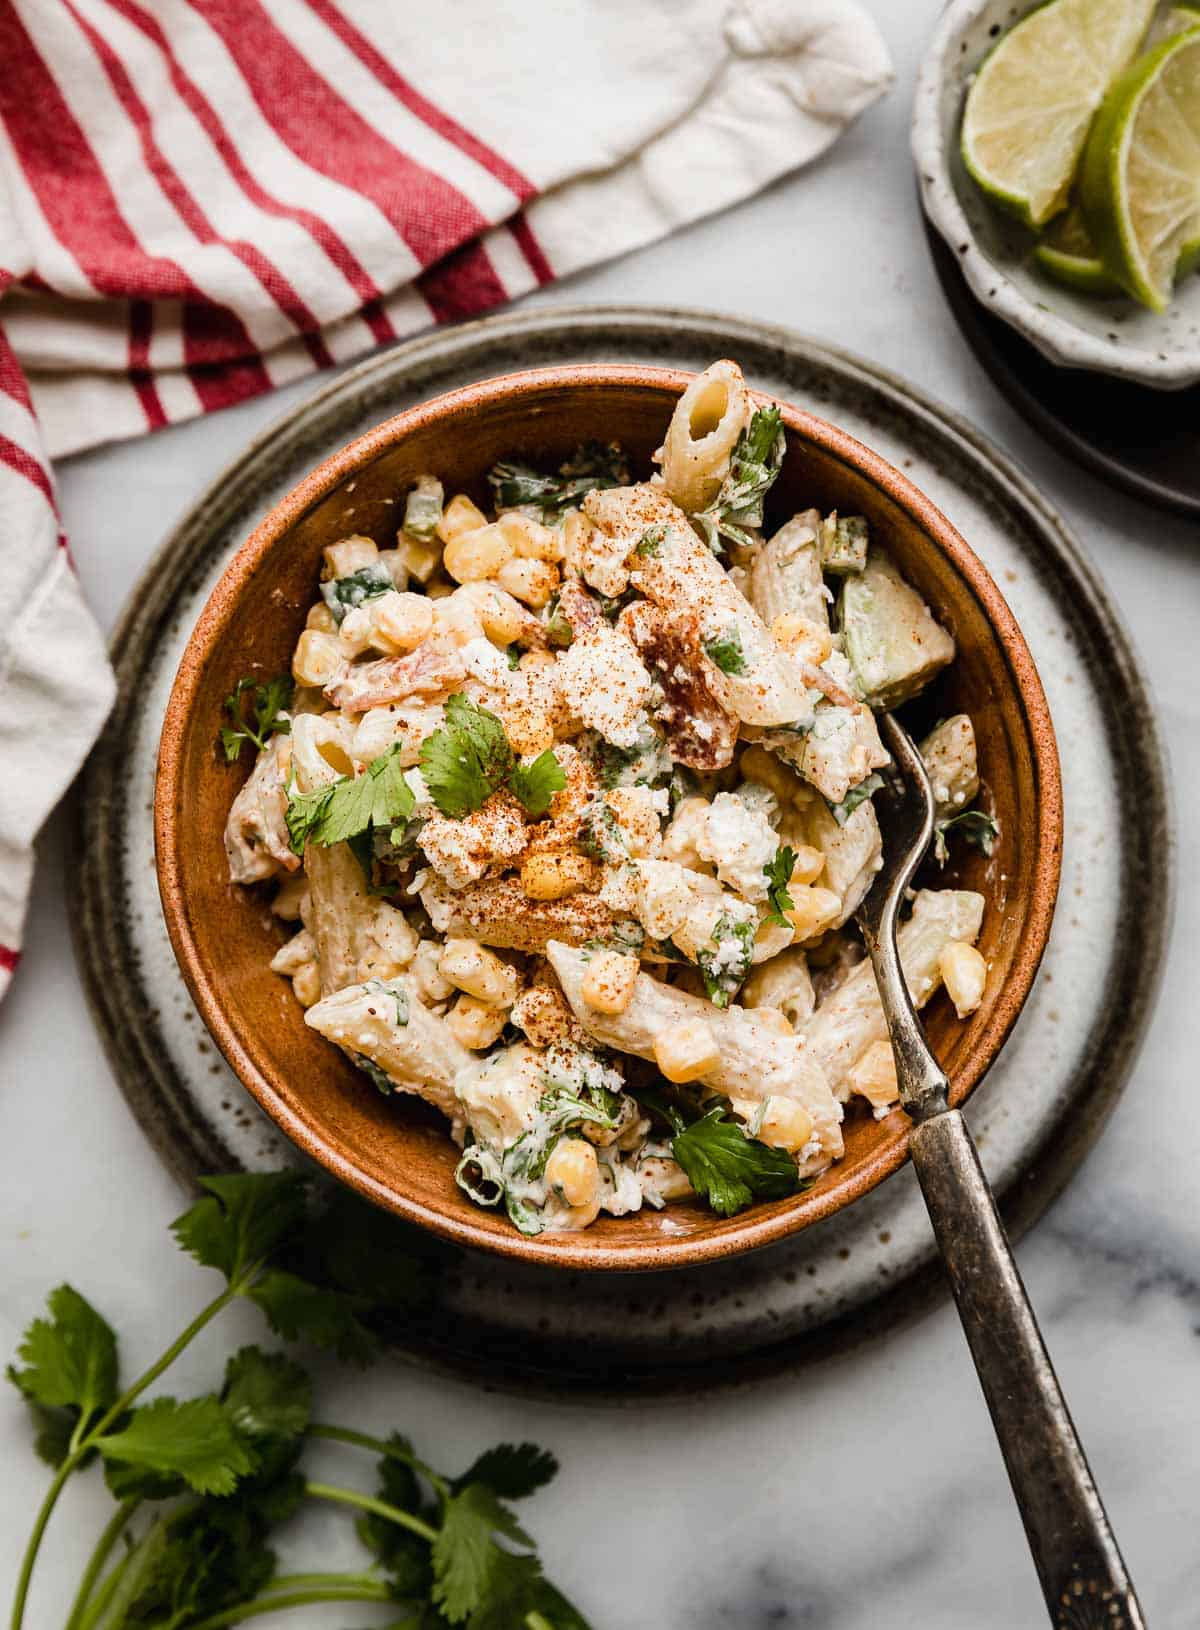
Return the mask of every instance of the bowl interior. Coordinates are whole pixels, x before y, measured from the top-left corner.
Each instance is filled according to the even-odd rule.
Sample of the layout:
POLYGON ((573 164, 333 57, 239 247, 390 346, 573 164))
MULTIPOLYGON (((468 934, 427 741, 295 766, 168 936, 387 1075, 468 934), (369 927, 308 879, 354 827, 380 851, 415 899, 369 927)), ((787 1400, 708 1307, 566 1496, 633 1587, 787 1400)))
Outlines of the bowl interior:
MULTIPOLYGON (((1030 257, 1036 234, 987 200, 967 171, 960 152, 960 124, 970 81, 1000 35, 1043 0, 964 0, 950 8, 939 29, 940 70, 928 90, 936 99, 938 154, 918 154, 919 163, 939 165, 962 215, 955 225, 941 208, 930 212, 960 260, 977 297, 1060 363, 1128 373, 1150 385, 1183 386, 1200 376, 1200 276, 1182 278, 1167 313, 1157 314, 1126 298, 1097 298, 1060 286, 1040 271, 1030 257)), ((926 199, 930 202, 931 175, 922 176, 926 199)))
MULTIPOLYGON (((307 1028, 288 982, 267 967, 285 933, 260 893, 229 884, 221 834, 229 805, 250 765, 226 766, 215 749, 223 699, 241 675, 284 672, 314 593, 323 546, 353 531, 390 544, 398 524, 397 494, 426 469, 484 503, 486 469, 501 455, 554 460, 585 439, 620 440, 643 477, 686 376, 661 370, 591 368, 549 370, 468 388, 388 421, 327 461, 272 512, 231 563, 198 622, 176 680, 164 727, 156 801, 157 860, 167 924, 189 988, 223 1053, 258 1102, 304 1150, 369 1197, 460 1243, 571 1267, 640 1269, 681 1265, 765 1243, 841 1208, 900 1165, 906 1151, 907 1117, 895 1110, 880 1122, 855 1109, 847 1113, 845 1157, 804 1195, 721 1220, 692 1202, 598 1223, 583 1234, 523 1239, 503 1217, 473 1205, 452 1182, 456 1152, 436 1114, 413 1101, 381 1097, 336 1049, 307 1028)), ((990 966, 984 1004, 963 1024, 942 995, 926 1009, 927 1032, 959 1102, 982 1077, 1027 996, 1048 932, 1058 874, 1061 814, 1053 734, 1032 660, 995 586, 950 524, 897 471, 821 420, 785 407, 789 452, 769 505, 773 523, 806 506, 860 513, 958 639, 959 657, 921 702, 916 725, 962 709, 976 722, 981 773, 1002 832, 993 857, 960 848, 937 886, 977 887, 989 898, 980 944, 990 966)))

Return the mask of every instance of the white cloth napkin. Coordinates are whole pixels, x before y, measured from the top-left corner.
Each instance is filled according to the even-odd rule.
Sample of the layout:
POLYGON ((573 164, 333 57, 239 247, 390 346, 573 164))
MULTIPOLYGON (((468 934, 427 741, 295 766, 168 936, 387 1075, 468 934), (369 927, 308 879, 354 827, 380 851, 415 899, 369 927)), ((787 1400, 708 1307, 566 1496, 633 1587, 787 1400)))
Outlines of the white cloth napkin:
POLYGON ((100 637, 81 599, 54 506, 51 458, 218 409, 441 321, 472 315, 734 203, 815 157, 890 84, 891 65, 875 24, 854 0, 443 0, 436 12, 372 0, 79 0, 70 8, 13 0, 0 7, 0 464, 0 800, 0 995, 17 963, 36 832, 76 771, 110 708, 114 689, 100 637))

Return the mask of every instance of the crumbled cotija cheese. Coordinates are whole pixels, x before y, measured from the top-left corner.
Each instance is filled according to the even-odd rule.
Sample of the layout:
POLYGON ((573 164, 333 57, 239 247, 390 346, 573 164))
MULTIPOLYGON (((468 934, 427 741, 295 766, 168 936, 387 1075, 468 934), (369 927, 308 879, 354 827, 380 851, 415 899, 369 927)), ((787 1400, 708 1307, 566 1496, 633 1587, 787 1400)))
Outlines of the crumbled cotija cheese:
POLYGON ((630 638, 602 622, 589 628, 560 658, 558 667, 562 693, 572 713, 616 747, 631 748, 637 743, 638 715, 649 698, 653 682, 630 638))
POLYGON ((778 839, 765 814, 731 793, 721 792, 714 797, 695 839, 698 855, 716 866, 718 879, 751 901, 765 900, 769 894, 764 870, 774 859, 778 846, 778 839))

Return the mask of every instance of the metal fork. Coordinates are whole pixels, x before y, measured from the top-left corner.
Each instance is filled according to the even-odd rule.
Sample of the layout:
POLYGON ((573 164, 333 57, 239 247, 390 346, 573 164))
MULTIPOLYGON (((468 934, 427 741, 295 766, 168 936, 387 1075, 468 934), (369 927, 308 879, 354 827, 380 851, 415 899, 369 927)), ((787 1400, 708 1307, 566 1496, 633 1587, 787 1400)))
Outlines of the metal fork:
POLYGON ((1052 1623, 1061 1630, 1144 1630, 1145 1621, 1087 1463, 962 1112, 948 1107, 948 1083, 925 1039, 901 971, 896 940, 897 915, 907 889, 934 835, 934 800, 924 765, 913 741, 890 713, 880 719, 881 735, 894 760, 876 804, 885 840, 883 867, 856 914, 873 965, 894 1051, 901 1103, 911 1118, 910 1152, 1011 1481, 1052 1623))

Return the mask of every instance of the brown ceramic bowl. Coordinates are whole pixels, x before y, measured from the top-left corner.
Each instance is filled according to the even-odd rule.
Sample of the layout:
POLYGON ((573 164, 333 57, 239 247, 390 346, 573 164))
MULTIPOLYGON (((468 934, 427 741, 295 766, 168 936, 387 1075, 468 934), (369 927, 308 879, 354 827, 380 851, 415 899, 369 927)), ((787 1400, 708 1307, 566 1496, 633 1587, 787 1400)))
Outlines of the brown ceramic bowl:
MULTIPOLYGON (((249 765, 227 766, 215 750, 223 700, 241 674, 284 672, 314 593, 324 546, 353 531, 390 543, 397 527, 396 494, 426 469, 485 502, 485 472, 498 457, 560 458, 583 439, 619 439, 644 477, 688 374, 654 368, 592 365, 534 371, 488 380, 403 412, 336 452, 279 503, 240 549, 212 593, 188 644, 171 696, 162 734, 155 811, 158 878, 168 929, 187 984, 217 1044, 256 1102, 301 1149, 366 1197, 461 1245, 573 1269, 647 1270, 699 1263, 758 1247, 807 1226, 859 1198, 899 1167, 907 1156, 907 1117, 898 1109, 879 1122, 854 1109, 847 1115, 845 1156, 806 1193, 722 1220, 691 1201, 619 1219, 605 1217, 585 1233, 525 1239, 503 1216, 474 1206, 452 1182, 457 1154, 438 1118, 415 1101, 381 1097, 334 1047, 307 1028, 287 981, 269 972, 268 962, 284 932, 259 895, 230 885, 222 845, 225 815, 249 765)), ((929 719, 963 709, 975 719, 981 772, 1002 830, 991 861, 972 850, 957 857, 946 881, 980 889, 989 899, 980 944, 990 969, 982 1007, 961 1024, 943 994, 925 1013, 929 1038, 951 1081, 952 1102, 962 1103, 992 1064, 1031 988, 1048 936, 1059 876, 1063 813, 1053 725, 1030 653, 995 583, 950 522, 891 465, 843 432, 807 412, 782 404, 790 451, 768 507, 775 522, 806 506, 861 513, 958 640, 959 657, 928 695, 929 719)))

